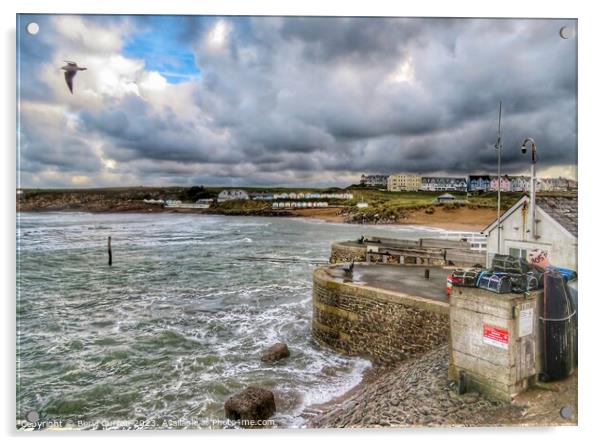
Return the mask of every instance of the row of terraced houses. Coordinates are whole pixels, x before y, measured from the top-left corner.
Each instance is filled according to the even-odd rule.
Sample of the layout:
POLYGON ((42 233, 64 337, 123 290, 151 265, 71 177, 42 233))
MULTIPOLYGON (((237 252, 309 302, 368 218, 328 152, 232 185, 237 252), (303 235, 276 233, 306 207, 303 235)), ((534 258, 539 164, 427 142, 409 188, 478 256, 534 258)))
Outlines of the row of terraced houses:
MULTIPOLYGON (((368 186, 385 188, 390 191, 445 191, 468 192, 483 192, 500 190, 510 192, 525 192, 530 190, 530 176, 514 176, 504 175, 500 178, 499 185, 497 175, 471 175, 463 177, 423 176, 410 173, 399 173, 391 175, 362 175, 360 183, 368 186)), ((559 177, 557 178, 537 178, 536 191, 576 191, 578 186, 577 181, 559 177)))

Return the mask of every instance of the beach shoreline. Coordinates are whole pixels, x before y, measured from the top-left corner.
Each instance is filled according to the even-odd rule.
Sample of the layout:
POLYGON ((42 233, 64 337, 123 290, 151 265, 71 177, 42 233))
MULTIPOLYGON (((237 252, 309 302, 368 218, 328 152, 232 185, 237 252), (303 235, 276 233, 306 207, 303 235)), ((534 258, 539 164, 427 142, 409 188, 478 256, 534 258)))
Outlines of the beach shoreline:
POLYGON ((440 427, 556 426, 577 424, 577 412, 570 418, 565 419, 558 414, 562 406, 577 407, 577 392, 578 376, 577 371, 567 379, 531 389, 522 393, 511 403, 490 399, 476 392, 458 395, 454 382, 448 381, 448 346, 443 346, 388 367, 370 367, 365 371, 361 382, 343 394, 324 403, 310 406, 305 410, 306 428, 314 429, 331 428, 374 428, 391 427, 395 428, 440 427))
POLYGON ((74 212, 96 213, 100 214, 107 213, 138 213, 142 214, 159 213, 193 214, 210 215, 239 216, 251 216, 280 218, 287 217, 312 219, 327 223, 346 224, 354 224, 368 226, 412 226, 427 227, 453 231, 479 232, 495 218, 495 211, 488 208, 447 208, 429 215, 420 210, 411 210, 406 218, 383 222, 364 222, 350 221, 343 212, 344 207, 334 207, 264 211, 234 212, 225 212, 218 209, 190 209, 166 208, 149 205, 147 206, 132 206, 116 208, 91 208, 87 207, 47 208, 34 208, 28 207, 17 209, 17 213, 23 212, 34 213, 61 212, 67 213, 74 212))

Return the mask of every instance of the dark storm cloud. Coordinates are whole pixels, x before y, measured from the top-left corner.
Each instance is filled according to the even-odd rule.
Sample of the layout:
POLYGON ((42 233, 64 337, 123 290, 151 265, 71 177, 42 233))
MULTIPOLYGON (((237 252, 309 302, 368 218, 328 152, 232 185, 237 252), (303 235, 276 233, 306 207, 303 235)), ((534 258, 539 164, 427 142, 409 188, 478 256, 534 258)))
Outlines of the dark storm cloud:
POLYGON ((69 172, 92 173, 98 171, 101 167, 101 161, 98 155, 90 144, 86 136, 70 130, 71 125, 70 118, 62 114, 56 107, 43 105, 39 106, 27 106, 23 109, 19 129, 19 160, 21 172, 35 173, 48 169, 61 172, 69 172))
MULTIPOLYGON (((336 150, 336 162, 328 163, 328 168, 360 171, 364 169, 390 172, 410 168, 423 172, 442 170, 468 171, 492 169, 491 143, 495 140, 497 101, 504 100, 505 138, 514 151, 507 149, 508 168, 524 169, 517 147, 523 137, 537 135, 546 151, 542 156, 542 165, 560 165, 574 162, 576 147, 576 130, 573 118, 576 112, 575 42, 559 39, 558 31, 563 21, 499 20, 446 20, 293 18, 280 20, 280 26, 271 26, 271 55, 262 56, 262 46, 254 47, 260 54, 255 58, 270 62, 258 66, 246 66, 241 60, 221 59, 215 65, 225 69, 212 72, 211 58, 204 68, 209 80, 213 74, 220 80, 208 81, 206 94, 212 97, 227 97, 214 110, 216 119, 233 125, 243 144, 258 142, 264 150, 285 152, 336 150), (377 139, 390 135, 388 157, 380 156, 377 162, 354 156, 354 147, 366 139, 377 139), (383 85, 384 78, 407 57, 412 57, 414 84, 383 85), (247 115, 239 102, 230 98, 243 96, 254 78, 261 78, 267 85, 245 101, 251 112, 247 115), (311 127, 323 133, 322 143, 317 146, 311 127), (288 131, 274 121, 273 113, 280 115, 288 131), (545 122, 562 122, 563 126, 546 129, 545 122), (247 125, 239 126, 230 116, 237 114, 247 125), (291 137, 294 129, 306 126, 307 130, 291 137), (230 88, 238 83, 240 96, 230 88), (347 84, 345 74, 355 77, 347 84), (266 108, 269 114, 253 113, 266 108)), ((204 98, 199 105, 204 106, 210 99, 204 98)), ((261 28, 261 22, 255 19, 254 25, 261 28)))
MULTIPOLYGON (((562 40, 557 33, 561 26, 577 23, 563 20, 525 20, 268 17, 181 17, 177 41, 193 52, 201 77, 188 83, 186 92, 155 106, 156 96, 128 95, 106 99, 103 106, 79 109, 73 145, 81 147, 82 135, 90 135, 100 141, 105 155, 120 164, 118 170, 147 181, 151 175, 182 183, 199 180, 209 183, 240 184, 289 184, 309 182, 339 183, 336 172, 346 173, 411 171, 462 174, 496 169, 497 102, 503 101, 504 170, 508 173, 523 171, 529 164, 518 148, 525 137, 534 137, 540 147, 540 167, 576 165, 576 40, 562 40)), ((141 17, 126 20, 135 31, 157 26, 156 21, 141 17)), ((39 100, 41 86, 33 82, 25 86, 29 100, 39 100)), ((35 162, 52 164, 52 155, 59 159, 73 158, 66 149, 35 162)), ((25 43, 24 57, 33 65, 36 52, 25 43)), ((82 171, 99 165, 82 161, 82 171)))
POLYGON ((160 161, 197 162, 216 162, 233 160, 233 156, 225 157, 217 150, 219 142, 201 127, 192 126, 171 110, 167 110, 160 115, 153 112, 147 102, 136 96, 130 96, 112 106, 96 112, 84 111, 80 114, 82 131, 87 133, 100 135, 107 143, 106 152, 113 159, 119 161, 129 161, 139 159, 151 159, 160 161))

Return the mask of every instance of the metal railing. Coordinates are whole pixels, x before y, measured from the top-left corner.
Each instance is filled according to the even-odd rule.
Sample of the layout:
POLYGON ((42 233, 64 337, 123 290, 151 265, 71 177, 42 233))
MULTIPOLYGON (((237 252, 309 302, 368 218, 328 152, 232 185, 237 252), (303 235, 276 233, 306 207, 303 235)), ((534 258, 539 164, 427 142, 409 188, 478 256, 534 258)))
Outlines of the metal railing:
POLYGON ((470 250, 477 251, 483 251, 483 252, 487 250, 487 236, 483 234, 476 232, 447 231, 440 235, 440 238, 444 239, 453 240, 465 240, 471 245, 470 250))

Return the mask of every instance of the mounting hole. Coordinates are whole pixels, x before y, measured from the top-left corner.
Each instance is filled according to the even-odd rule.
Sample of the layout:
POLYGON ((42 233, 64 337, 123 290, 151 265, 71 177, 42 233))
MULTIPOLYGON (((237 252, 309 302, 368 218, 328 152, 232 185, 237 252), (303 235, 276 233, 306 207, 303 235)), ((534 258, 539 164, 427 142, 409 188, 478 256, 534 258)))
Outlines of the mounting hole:
POLYGON ((35 22, 29 22, 26 27, 26 31, 31 35, 36 35, 39 31, 39 25, 35 22))
POLYGON ((569 406, 562 406, 560 410, 560 416, 565 419, 571 419, 573 416, 573 411, 571 407, 569 406))
POLYGON ((39 413, 37 411, 33 410, 28 412, 27 412, 25 417, 28 422, 33 423, 37 423, 40 419, 39 413))
POLYGON ((564 39, 569 39, 573 38, 576 34, 575 28, 571 27, 565 26, 561 28, 559 32, 560 36, 564 39))

